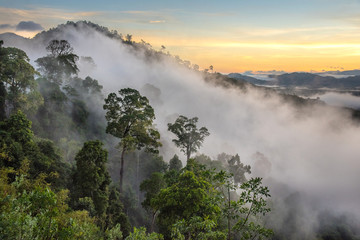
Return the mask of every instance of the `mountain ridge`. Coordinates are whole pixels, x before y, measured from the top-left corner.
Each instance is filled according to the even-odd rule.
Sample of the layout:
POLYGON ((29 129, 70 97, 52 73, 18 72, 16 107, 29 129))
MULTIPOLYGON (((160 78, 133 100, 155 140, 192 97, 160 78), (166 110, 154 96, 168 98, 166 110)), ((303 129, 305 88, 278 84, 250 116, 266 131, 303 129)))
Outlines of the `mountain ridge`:
POLYGON ((351 76, 344 78, 337 78, 330 76, 323 76, 316 74, 305 72, 295 72, 291 73, 287 73, 279 75, 268 75, 269 78, 274 79, 272 80, 266 81, 236 73, 232 73, 227 76, 237 79, 242 79, 257 85, 263 85, 285 87, 290 88, 297 87, 301 87, 315 89, 327 88, 332 89, 348 89, 346 90, 360 89, 360 76, 351 76))

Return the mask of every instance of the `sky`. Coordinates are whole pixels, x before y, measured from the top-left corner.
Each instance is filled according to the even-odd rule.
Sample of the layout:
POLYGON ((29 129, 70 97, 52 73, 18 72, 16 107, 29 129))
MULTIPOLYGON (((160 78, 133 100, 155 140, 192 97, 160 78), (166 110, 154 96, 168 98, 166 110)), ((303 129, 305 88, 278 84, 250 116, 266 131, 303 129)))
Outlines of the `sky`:
POLYGON ((207 0, 185 0, 181 1, 159 0, 108 0, 98 1, 90 0, 84 1, 64 0, 60 1, 54 0, 0 0, 0 33, 11 32, 27 37, 32 37, 39 32, 70 21, 87 20, 120 32, 124 35, 131 34, 136 41, 144 40, 152 45, 156 49, 160 49, 163 44, 169 52, 204 68, 213 65, 215 71, 225 73, 251 71, 316 71, 343 70, 360 69, 360 0, 207 0))

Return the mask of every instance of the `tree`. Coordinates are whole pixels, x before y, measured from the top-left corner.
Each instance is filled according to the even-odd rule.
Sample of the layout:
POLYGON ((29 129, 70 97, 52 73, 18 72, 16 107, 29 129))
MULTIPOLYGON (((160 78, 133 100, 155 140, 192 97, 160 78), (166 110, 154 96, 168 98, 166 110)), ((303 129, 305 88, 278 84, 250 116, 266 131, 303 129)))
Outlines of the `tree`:
POLYGON ((128 34, 125 36, 125 43, 130 44, 132 44, 132 35, 128 34))
POLYGON ((184 152, 186 156, 188 161, 192 153, 195 153, 201 146, 206 136, 210 135, 206 127, 202 127, 198 130, 196 124, 198 122, 198 118, 196 117, 189 119, 187 117, 180 115, 176 120, 174 124, 168 123, 168 130, 175 134, 178 138, 172 140, 176 146, 180 148, 182 152, 184 152))
POLYGON ((105 215, 108 203, 109 192, 108 187, 110 183, 110 177, 106 168, 107 156, 107 151, 103 149, 103 143, 99 141, 88 141, 90 142, 85 142, 83 147, 75 157, 76 163, 76 170, 73 177, 75 201, 87 197, 91 199, 94 205, 96 214, 100 219, 105 215))
POLYGON ((241 235, 241 239, 263 239, 269 237, 273 234, 273 230, 265 228, 258 218, 259 214, 263 216, 267 213, 271 211, 267 204, 266 200, 270 197, 269 191, 267 187, 262 186, 262 178, 251 178, 250 180, 245 182, 241 184, 240 188, 242 191, 238 200, 231 202, 231 207, 234 213, 233 218, 237 220, 236 224, 233 226, 233 230, 237 232, 241 235))
POLYGON ((213 65, 210 65, 209 68, 210 71, 213 72, 213 65))
POLYGON ((1 64, 0 69, 0 81, 4 86, 7 92, 6 98, 11 106, 12 111, 18 110, 21 106, 23 104, 27 102, 27 97, 35 92, 37 84, 33 76, 37 73, 34 69, 29 62, 30 60, 25 52, 17 48, 10 47, 6 48, 0 47, 0 60, 1 64))
POLYGON ((179 170, 181 170, 183 166, 182 167, 182 163, 178 156, 177 157, 176 153, 172 159, 170 159, 169 166, 169 170, 181 171, 179 170))
POLYGON ((124 169, 124 157, 125 153, 134 149, 139 149, 144 148, 148 151, 153 152, 157 152, 157 148, 162 144, 158 141, 160 137, 159 132, 152 128, 152 124, 155 117, 154 110, 150 105, 148 99, 140 94, 137 90, 129 88, 124 88, 118 92, 120 96, 117 96, 116 93, 110 93, 106 99, 103 108, 107 111, 105 116, 108 123, 106 128, 106 132, 120 139, 119 147, 121 152, 120 181, 120 191, 122 194, 124 169))
POLYGON ((50 52, 50 54, 44 57, 40 58, 35 61, 39 66, 39 71, 43 73, 43 75, 51 81, 56 83, 60 85, 65 77, 69 77, 74 74, 76 75, 79 70, 76 64, 79 58, 76 54, 73 53, 73 49, 70 45, 68 41, 64 40, 52 40, 46 48, 46 50, 50 52))
POLYGON ((164 239, 162 235, 161 234, 153 233, 147 234, 146 232, 146 228, 142 227, 138 228, 134 227, 134 231, 127 237, 126 236, 125 240, 162 240, 164 239))
POLYGON ((57 57, 59 56, 73 54, 73 49, 70 44, 67 40, 52 40, 46 48, 46 50, 50 52, 52 56, 57 57))
POLYGON ((234 182, 236 184, 240 184, 246 181, 245 173, 246 175, 246 173, 250 174, 251 173, 250 169, 251 169, 250 165, 244 165, 240 160, 240 158, 238 154, 235 154, 237 155, 231 157, 229 161, 228 159, 228 169, 231 174, 233 174, 234 182))
POLYGON ((154 172, 150 178, 143 181, 140 186, 140 190, 146 192, 144 202, 143 200, 142 205, 147 211, 151 212, 151 216, 152 218, 150 228, 150 232, 153 232, 153 228, 155 223, 156 214, 157 216, 159 209, 158 203, 154 200, 160 192, 160 190, 166 187, 166 183, 163 174, 158 172, 154 172))
POLYGON ((158 221, 160 229, 164 234, 169 235, 173 224, 183 219, 189 222, 191 218, 198 216, 202 218, 208 218, 216 223, 220 215, 220 209, 217 203, 218 192, 214 190, 212 185, 205 176, 208 173, 200 171, 197 175, 194 171, 184 170, 178 177, 174 183, 166 188, 162 189, 159 194, 156 195, 152 202, 159 210, 158 221))
POLYGON ((128 236, 131 230, 131 226, 129 222, 129 220, 127 216, 124 212, 124 207, 120 199, 120 195, 118 191, 115 187, 112 187, 110 191, 109 198, 109 202, 106 214, 106 225, 107 229, 110 229, 115 227, 120 224, 120 229, 124 237, 128 236))
POLYGON ((183 219, 174 224, 171 231, 171 235, 172 239, 185 240, 225 240, 226 238, 225 233, 218 229, 216 229, 216 222, 210 219, 196 216, 189 219, 191 220, 186 221, 183 219))
POLYGON ((27 174, 29 169, 29 161, 24 160, 20 168, 16 171, 9 168, 4 168, 0 169, 0 201, 1 205, 0 218, 0 239, 100 239, 101 235, 99 229, 94 223, 94 219, 90 218, 86 211, 73 211, 66 205, 68 190, 62 190, 55 193, 44 180, 47 175, 40 175, 35 179, 30 179, 27 174), (16 177, 14 182, 10 183, 8 173, 14 173, 16 177))

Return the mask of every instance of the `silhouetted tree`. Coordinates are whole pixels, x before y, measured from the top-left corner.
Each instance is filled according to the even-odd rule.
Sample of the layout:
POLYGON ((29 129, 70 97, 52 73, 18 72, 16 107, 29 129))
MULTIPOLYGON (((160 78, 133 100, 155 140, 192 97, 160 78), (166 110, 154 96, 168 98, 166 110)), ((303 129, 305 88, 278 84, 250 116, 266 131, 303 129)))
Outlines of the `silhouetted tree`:
POLYGON ((61 85, 64 77, 69 77, 74 74, 76 75, 79 70, 75 62, 80 58, 75 54, 73 53, 73 49, 69 43, 65 40, 52 40, 46 48, 50 53, 50 54, 44 57, 40 58, 35 61, 39 66, 39 71, 43 73, 43 75, 51 81, 61 85))
POLYGON ((168 130, 175 134, 178 138, 172 140, 176 146, 180 148, 182 152, 186 155, 188 161, 192 153, 195 153, 199 149, 203 142, 206 136, 210 135, 206 127, 202 127, 198 130, 196 124, 198 122, 198 118, 196 117, 189 119, 187 117, 180 115, 176 120, 174 124, 168 123, 168 130))

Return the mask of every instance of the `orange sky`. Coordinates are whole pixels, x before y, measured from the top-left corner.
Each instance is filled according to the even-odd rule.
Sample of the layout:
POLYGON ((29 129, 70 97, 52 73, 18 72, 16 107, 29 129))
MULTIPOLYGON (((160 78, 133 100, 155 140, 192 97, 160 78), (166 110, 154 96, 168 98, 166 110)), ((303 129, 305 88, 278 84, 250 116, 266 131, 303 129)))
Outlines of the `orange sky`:
POLYGON ((35 35, 38 31, 16 30, 20 21, 31 21, 42 26, 45 30, 67 21, 88 20, 118 31, 124 35, 131 34, 136 41, 144 40, 152 45, 156 49, 160 49, 163 44, 170 53, 198 65, 203 69, 213 65, 215 71, 226 73, 232 72, 281 70, 286 71, 319 71, 360 69, 360 2, 351 0, 294 0, 290 1, 278 0, 237 1, 233 0, 215 1, 193 1, 171 2, 159 0, 149 1, 132 1, 117 3, 107 0, 107 4, 90 0, 86 2, 72 1, 19 0, 6 2, 0 5, 0 33, 9 31, 27 37, 35 35))

